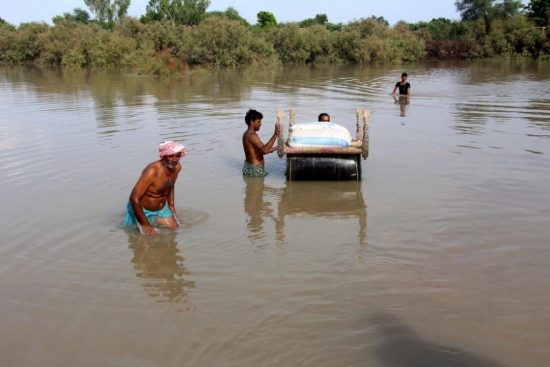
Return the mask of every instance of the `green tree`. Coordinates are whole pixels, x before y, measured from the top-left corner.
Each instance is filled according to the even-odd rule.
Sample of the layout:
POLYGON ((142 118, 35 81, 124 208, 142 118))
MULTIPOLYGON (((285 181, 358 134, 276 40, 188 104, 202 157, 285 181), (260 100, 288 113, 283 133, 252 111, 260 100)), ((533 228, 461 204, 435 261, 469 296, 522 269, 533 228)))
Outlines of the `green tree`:
POLYGON ((150 0, 146 8, 146 13, 144 17, 142 17, 142 21, 146 22, 151 21, 160 21, 165 20, 169 21, 173 24, 196 25, 200 23, 205 17, 207 8, 210 4, 210 0, 150 0))
POLYGON ((250 25, 247 21, 247 20, 242 17, 236 9, 232 7, 228 7, 225 11, 213 11, 206 13, 206 17, 215 16, 216 16, 229 19, 238 21, 242 24, 248 27, 250 25))
POLYGON ((33 62, 39 58, 43 48, 41 44, 41 37, 47 32, 49 28, 48 24, 32 22, 33 23, 21 23, 17 29, 5 26, 0 26, 0 62, 6 64, 19 64, 33 62))
POLYGON ((247 26, 249 25, 247 21, 242 17, 236 9, 232 7, 228 7, 224 13, 224 15, 228 18, 232 20, 236 20, 247 26))
POLYGON ((382 16, 376 17, 374 15, 367 19, 370 19, 375 22, 386 26, 387 27, 389 27, 389 22, 382 16))
POLYGON ((324 25, 328 23, 328 18, 326 14, 317 14, 314 18, 317 24, 319 24, 324 25))
POLYGON ((191 64, 207 64, 217 67, 231 67, 249 64, 255 55, 251 50, 252 36, 251 30, 240 23, 241 22, 221 17, 210 17, 196 27, 191 29, 193 41, 187 54, 186 59, 191 64))
POLYGON ((183 0, 183 17, 181 20, 181 24, 195 25, 200 23, 204 19, 207 9, 210 4, 210 0, 183 0))
POLYGON ((434 18, 429 23, 421 22, 409 25, 410 29, 416 33, 424 34, 422 38, 439 41, 463 39, 468 34, 468 29, 465 23, 458 21, 452 21, 446 18, 434 18), (429 35, 427 38, 422 30, 427 30, 429 35))
POLYGON ((324 25, 328 24, 328 18, 326 14, 318 14, 313 18, 308 18, 299 22, 300 27, 310 27, 317 24, 324 25))
POLYGON ((526 9, 527 16, 532 19, 539 26, 550 26, 550 0, 531 0, 527 6, 526 9))
POLYGON ((13 25, 4 20, 5 19, 0 18, 0 31, 3 27, 5 29, 14 30, 17 28, 13 25))
POLYGON ((172 23, 172 24, 176 24, 176 17, 180 7, 180 2, 176 2, 169 0, 150 0, 146 7, 146 11, 145 15, 140 18, 145 23, 152 21, 162 21, 166 20, 172 23))
POLYGON ((52 18, 53 24, 57 24, 63 21, 66 21, 79 23, 86 24, 90 21, 90 17, 89 13, 84 10, 79 8, 75 8, 72 13, 65 12, 63 15, 59 15, 52 18))
POLYGON ((509 18, 519 13, 523 6, 521 0, 504 0, 500 3, 495 5, 496 13, 500 17, 505 18, 509 18))
POLYGON ((275 17, 272 12, 265 11, 261 11, 257 13, 257 23, 261 28, 265 28, 278 25, 275 17))
POLYGON ((472 21, 480 19, 484 19, 486 34, 489 34, 491 29, 491 23, 496 14, 496 10, 494 4, 494 0, 458 0, 454 2, 457 10, 461 15, 461 19, 464 21, 472 21))
POLYGON ((495 0, 457 0, 455 3, 457 9, 460 14, 463 21, 473 21, 481 19, 484 21, 486 35, 491 34, 491 26, 494 20, 498 18, 509 18, 519 13, 519 11, 523 6, 520 0, 503 0, 495 4, 495 0))
POLYGON ((112 29, 113 25, 118 22, 124 17, 126 16, 130 2, 130 0, 84 0, 84 2, 91 12, 95 14, 99 23, 108 29, 112 29))

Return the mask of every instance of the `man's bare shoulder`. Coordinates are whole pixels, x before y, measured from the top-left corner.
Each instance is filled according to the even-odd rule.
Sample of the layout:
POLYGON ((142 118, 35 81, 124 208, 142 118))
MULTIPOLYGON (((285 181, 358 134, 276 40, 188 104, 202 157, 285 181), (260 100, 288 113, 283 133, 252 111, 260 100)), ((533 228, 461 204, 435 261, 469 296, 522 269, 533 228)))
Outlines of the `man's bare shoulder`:
POLYGON ((161 162, 159 161, 154 161, 146 166, 143 171, 142 173, 145 174, 155 174, 160 171, 161 166, 161 162))
POLYGON ((247 130, 247 131, 244 132, 243 137, 243 141, 248 142, 255 141, 259 140, 259 137, 256 132, 247 130))

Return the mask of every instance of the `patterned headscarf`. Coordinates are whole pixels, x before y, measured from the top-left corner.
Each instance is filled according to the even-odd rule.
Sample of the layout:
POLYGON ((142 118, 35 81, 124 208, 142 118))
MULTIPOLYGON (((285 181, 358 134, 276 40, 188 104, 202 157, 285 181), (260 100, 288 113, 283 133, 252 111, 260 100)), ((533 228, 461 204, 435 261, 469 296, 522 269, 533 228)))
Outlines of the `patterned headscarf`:
POLYGON ((183 155, 187 154, 185 147, 181 144, 177 142, 173 141, 165 141, 159 145, 159 157, 162 158, 162 157, 180 153, 183 155))

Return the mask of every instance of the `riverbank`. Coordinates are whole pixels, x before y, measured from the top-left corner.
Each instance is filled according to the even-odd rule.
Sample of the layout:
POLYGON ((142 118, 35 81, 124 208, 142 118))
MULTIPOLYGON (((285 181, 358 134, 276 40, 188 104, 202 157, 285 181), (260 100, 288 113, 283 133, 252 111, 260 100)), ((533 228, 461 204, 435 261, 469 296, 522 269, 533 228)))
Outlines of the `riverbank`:
POLYGON ((550 53, 550 44, 546 31, 535 27, 522 16, 493 22, 491 34, 485 34, 479 30, 480 23, 435 20, 413 24, 399 23, 391 28, 384 19, 372 17, 335 27, 319 24, 303 27, 295 23, 283 24, 263 29, 220 16, 212 16, 193 26, 158 21, 143 23, 136 19, 126 18, 110 30, 102 28, 98 23, 81 23, 74 21, 60 21, 52 26, 42 23, 28 23, 15 27, 5 23, 0 25, 0 64, 7 65, 31 64, 69 69, 130 70, 137 73, 166 76, 184 74, 193 66, 227 68, 255 65, 328 64, 401 64, 421 61, 428 58, 445 59, 464 59, 498 57, 513 57, 546 58, 550 53))

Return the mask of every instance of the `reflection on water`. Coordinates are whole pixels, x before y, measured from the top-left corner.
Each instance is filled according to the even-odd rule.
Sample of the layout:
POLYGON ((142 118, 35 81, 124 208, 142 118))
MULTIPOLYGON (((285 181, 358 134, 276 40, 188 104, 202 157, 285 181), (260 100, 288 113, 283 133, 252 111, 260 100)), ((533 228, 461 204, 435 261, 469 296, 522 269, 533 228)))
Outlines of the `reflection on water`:
POLYGON ((362 246, 366 244, 367 215, 366 204, 363 197, 361 182, 355 181, 322 183, 318 182, 313 183, 288 181, 278 206, 278 210, 279 222, 281 227, 279 231, 284 233, 284 222, 287 217, 302 217, 306 216, 319 217, 341 218, 356 220, 358 225, 357 234, 358 243, 362 246))
POLYGON ((455 90, 450 92, 459 96, 455 103, 456 110, 453 114, 456 122, 454 127, 458 133, 472 135, 485 135, 490 132, 491 124, 497 121, 511 121, 524 120, 537 129, 550 130, 550 104, 545 86, 545 81, 548 77, 547 65, 525 60, 524 62, 484 60, 467 69, 467 72, 463 73, 455 90))
POLYGON ((435 341, 424 340, 408 325, 397 317, 391 314, 384 313, 380 313, 372 316, 370 320, 373 326, 377 338, 376 347, 374 353, 384 366, 393 367, 408 367, 412 366, 435 367, 499 367, 503 365, 485 358, 451 346, 442 345, 435 341))
POLYGON ((265 240, 266 234, 263 223, 267 220, 272 221, 278 228, 278 218, 274 215, 274 211, 271 200, 280 195, 280 189, 273 188, 265 185, 265 179, 262 177, 242 177, 245 184, 245 191, 244 210, 247 216, 246 224, 249 238, 252 242, 258 243, 265 240))
MULTIPOLYGON (((388 67, 374 66, 366 70, 341 66, 319 66, 314 68, 300 67, 236 70, 220 70, 210 73, 198 70, 177 79, 160 80, 144 76, 115 73, 66 72, 37 68, 4 68, 2 75, 15 87, 27 86, 44 98, 43 102, 57 109, 61 105, 71 105, 82 111, 94 108, 99 135, 109 136, 128 130, 139 129, 143 112, 140 107, 150 104, 158 114, 157 123, 168 128, 182 115, 191 118, 202 118, 201 103, 212 107, 208 114, 215 116, 218 112, 216 107, 234 104, 263 90, 278 94, 283 90, 288 95, 294 94, 318 100, 338 100, 345 98, 352 103, 351 108, 363 107, 365 98, 371 103, 381 101, 381 92, 391 85, 390 78, 380 76, 388 67), (83 104, 81 100, 91 96, 94 105, 83 104)), ((550 127, 549 103, 544 82, 548 75, 548 67, 541 63, 502 61, 484 61, 468 66, 450 64, 446 78, 450 76, 454 79, 446 82, 440 75, 441 68, 427 64, 414 71, 418 84, 417 98, 429 97, 426 103, 430 109, 438 101, 434 98, 438 93, 447 94, 451 99, 456 96, 456 103, 451 107, 456 121, 454 127, 458 133, 478 135, 487 133, 484 128, 488 121, 496 119, 525 119, 537 127, 547 131, 550 127), (520 95, 528 98, 517 101, 520 95)), ((399 116, 407 117, 410 100, 404 96, 395 96, 394 103, 399 106, 399 116)), ((330 104, 324 104, 320 109, 330 109, 330 104)), ((546 139, 549 134, 535 134, 546 139)), ((379 110, 366 105, 376 114, 379 110)), ((242 115, 243 110, 238 111, 238 118, 242 115)))
POLYGON ((287 181, 283 188, 276 188, 266 185, 263 178, 250 178, 243 178, 246 184, 244 204, 244 210, 247 215, 247 229, 252 242, 266 241, 266 234, 265 225, 273 225, 277 244, 286 243, 285 224, 289 218, 299 218, 310 217, 329 218, 333 220, 344 219, 353 219, 358 221, 357 241, 362 248, 366 245, 367 220, 366 202, 363 197, 361 182, 355 181, 331 182, 311 182, 287 181))
MULTIPOLYGON (((146 76, 104 72, 66 72, 35 67, 27 68, 2 68, 2 75, 14 85, 21 83, 28 83, 38 89, 37 92, 48 94, 52 93, 75 97, 79 93, 88 93, 101 110, 114 108, 121 105, 140 105, 150 96, 155 97, 160 110, 174 106, 174 101, 186 108, 183 104, 198 101, 206 101, 213 104, 222 105, 229 102, 238 103, 241 99, 246 97, 256 88, 279 92, 282 85, 287 93, 301 92, 304 83, 308 83, 310 87, 322 89, 331 81, 341 79, 344 84, 353 82, 354 78, 350 79, 350 68, 345 66, 323 66, 315 68, 299 67, 281 67, 237 69, 205 71, 200 69, 179 78, 171 79, 158 79, 146 76)), ((364 78, 364 72, 355 68, 353 77, 364 78)), ((379 73, 374 69, 366 72, 374 77, 379 73)))
POLYGON ((137 231, 132 231, 128 230, 128 239, 129 247, 133 252, 133 257, 130 262, 134 264, 136 275, 140 280, 141 285, 148 295, 159 302, 187 303, 192 289, 195 288, 195 282, 188 280, 190 273, 186 268, 184 263, 185 259, 180 253, 176 239, 176 231, 166 230, 155 236, 143 236, 137 231))
POLYGON ((526 118, 530 120, 533 124, 542 129, 546 133, 540 136, 549 137, 550 129, 550 99, 546 98, 542 98, 540 99, 532 100, 527 108, 529 112, 526 113, 526 118))
POLYGON ((406 109, 410 102, 409 97, 410 96, 399 95, 395 95, 393 96, 394 100, 394 103, 398 105, 399 105, 400 115, 402 117, 406 117, 406 109))

